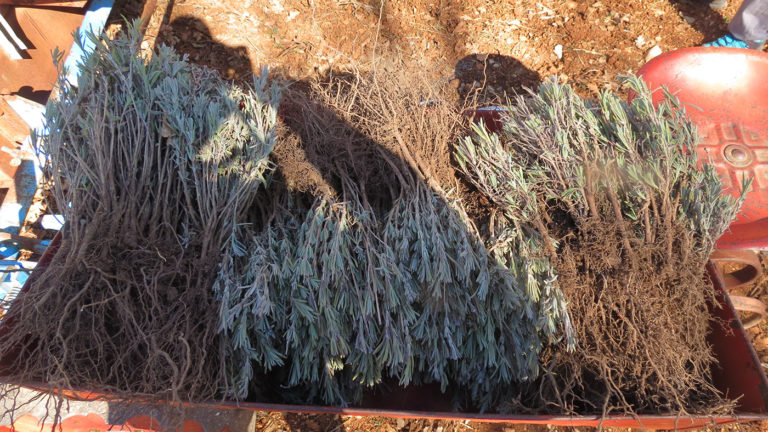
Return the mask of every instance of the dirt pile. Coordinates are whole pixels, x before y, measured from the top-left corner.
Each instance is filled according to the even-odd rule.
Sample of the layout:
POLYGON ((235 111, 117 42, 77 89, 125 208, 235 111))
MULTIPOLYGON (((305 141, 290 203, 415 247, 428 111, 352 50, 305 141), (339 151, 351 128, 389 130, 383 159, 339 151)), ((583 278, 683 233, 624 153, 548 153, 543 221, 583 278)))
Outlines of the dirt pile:
MULTIPOLYGON (((617 75, 635 72, 644 64, 647 52, 657 45, 664 51, 695 46, 721 36, 740 3, 732 0, 724 11, 715 12, 707 6, 708 1, 657 0, 641 1, 603 0, 599 1, 439 0, 366 1, 352 0, 282 0, 258 1, 187 0, 175 2, 168 23, 158 30, 162 41, 189 55, 192 61, 213 67, 229 79, 248 81, 251 72, 266 64, 290 79, 312 79, 331 71, 369 70, 377 58, 398 58, 411 67, 422 67, 425 76, 437 83, 451 82, 463 96, 481 89, 491 95, 512 94, 536 85, 544 78, 555 75, 566 77, 580 94, 596 95, 598 90, 607 87, 617 90, 617 75), (561 48, 561 58, 555 53, 558 44, 561 48)), ((118 0, 113 22, 122 22, 120 7, 122 2, 118 0)))

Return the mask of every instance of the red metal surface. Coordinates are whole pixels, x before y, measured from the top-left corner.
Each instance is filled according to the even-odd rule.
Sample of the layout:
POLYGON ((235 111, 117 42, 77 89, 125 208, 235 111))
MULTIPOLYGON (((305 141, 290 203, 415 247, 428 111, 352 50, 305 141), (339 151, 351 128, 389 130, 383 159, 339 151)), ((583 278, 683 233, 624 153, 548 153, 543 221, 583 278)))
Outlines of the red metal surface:
POLYGON ((83 23, 84 11, 75 9, 51 9, 36 7, 21 7, 0 5, 0 11, 13 28, 15 32, 31 48, 24 51, 27 58, 19 60, 12 60, 4 55, 0 55, 0 94, 10 94, 19 93, 33 99, 45 99, 44 93, 51 91, 57 77, 57 71, 52 59, 52 51, 58 47, 61 52, 68 53, 73 43, 72 33, 83 23))
MULTIPOLYGON (((690 119, 697 125, 702 138, 698 151, 702 157, 711 159, 731 193, 738 193, 741 177, 753 178, 753 184, 740 213, 731 230, 718 241, 718 248, 766 248, 768 244, 768 164, 768 71, 768 53, 734 48, 708 48, 698 47, 672 51, 658 56, 642 67, 638 72, 653 90, 663 85, 676 95, 685 106, 690 119)), ((653 97, 662 98, 664 92, 656 91, 653 97)))
POLYGON ((40 423, 36 417, 29 415, 25 415, 15 420, 12 426, 0 426, 0 432, 40 432, 44 430, 58 430, 64 432, 104 432, 108 431, 117 432, 127 432, 142 431, 153 432, 160 429, 154 429, 130 426, 117 426, 109 425, 100 415, 94 414, 78 415, 66 418, 60 423, 60 428, 56 428, 53 424, 47 423, 40 423))
POLYGON ((713 380, 716 386, 730 396, 743 395, 740 401, 740 409, 745 412, 762 413, 768 418, 768 381, 759 359, 727 295, 721 278, 714 265, 710 262, 707 267, 709 275, 716 289, 719 306, 710 308, 713 317, 727 324, 729 328, 724 328, 719 325, 714 324, 709 340, 720 367, 713 369, 713 380))
POLYGON ((717 242, 717 247, 721 249, 743 249, 768 250, 768 218, 764 218, 754 222, 741 224, 732 224, 727 231, 717 242))
MULTIPOLYGON (((0 432, 39 432, 47 430, 54 430, 64 432, 158 432, 165 431, 156 419, 148 415, 139 415, 130 419, 122 425, 111 425, 100 415, 91 413, 86 415, 74 415, 63 419, 58 429, 53 423, 40 422, 35 416, 26 415, 19 418, 10 426, 0 426, 0 432)), ((228 429, 223 427, 220 431, 213 429, 204 429, 200 423, 193 420, 188 420, 183 422, 180 428, 172 431, 177 432, 224 432, 228 429)))

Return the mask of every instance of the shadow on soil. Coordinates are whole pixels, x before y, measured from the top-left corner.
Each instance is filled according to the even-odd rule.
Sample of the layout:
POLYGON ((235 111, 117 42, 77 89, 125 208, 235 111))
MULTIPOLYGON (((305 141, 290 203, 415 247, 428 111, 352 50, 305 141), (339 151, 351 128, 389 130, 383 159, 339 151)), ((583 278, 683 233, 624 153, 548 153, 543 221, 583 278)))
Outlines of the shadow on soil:
MULTIPOLYGON (((683 19, 688 22, 690 26, 702 34, 703 38, 702 43, 710 42, 718 38, 727 32, 727 22, 720 13, 710 8, 709 5, 710 0, 669 0, 671 5, 676 9, 683 19)), ((732 2, 736 0, 729 0, 732 2)))
MULTIPOLYGON (((443 0, 436 2, 430 2, 429 13, 437 22, 429 28, 429 42, 442 51, 442 58, 455 65, 452 85, 456 88, 460 98, 469 98, 481 102, 491 102, 505 95, 520 93, 525 88, 535 88, 541 80, 538 73, 528 68, 515 58, 495 53, 478 53, 466 55, 465 45, 467 41, 463 33, 455 31, 461 22, 459 16, 466 13, 467 4, 466 0, 443 0)), ((398 16, 398 7, 395 3, 378 0, 368 0, 369 11, 380 17, 380 30, 381 38, 396 43, 408 44, 403 36, 409 32, 400 20, 391 18, 398 16)))
POLYGON ((209 26, 204 21, 192 16, 183 16, 173 19, 170 23, 170 32, 160 32, 158 41, 174 47, 176 51, 187 55, 190 61, 216 70, 226 79, 238 82, 251 82, 251 76, 254 70, 250 60, 247 47, 243 46, 230 46, 216 41, 211 33, 209 26))
POLYGON ((112 25, 123 25, 126 21, 131 22, 137 19, 142 19, 146 24, 157 8, 160 1, 167 6, 163 20, 164 25, 167 21, 173 8, 173 4, 175 0, 115 0, 112 10, 107 21, 107 26, 112 25))
MULTIPOLYGON (((526 88, 535 88, 541 81, 540 75, 527 67, 514 57, 490 53, 479 53, 464 56, 456 62, 451 84, 456 90, 459 97, 472 99, 480 103, 490 103, 521 92, 526 88)), ((174 19, 170 24, 171 31, 160 35, 158 40, 175 48, 179 53, 186 54, 192 62, 206 66, 216 70, 227 79, 242 83, 249 83, 255 69, 252 63, 246 46, 231 46, 216 41, 206 23, 198 18, 191 16, 182 16, 174 19)), ((386 31, 381 34, 389 34, 394 31, 388 23, 386 31)), ((291 77, 281 76, 277 76, 291 81, 291 77)), ((452 40, 445 44, 456 42, 452 40)))
POLYGON ((491 102, 497 98, 502 98, 523 92, 525 88, 535 88, 542 81, 539 74, 523 65, 520 61, 513 57, 497 54, 473 54, 464 57, 456 63, 454 74, 458 93, 460 98, 472 98, 477 97, 478 102, 491 102))

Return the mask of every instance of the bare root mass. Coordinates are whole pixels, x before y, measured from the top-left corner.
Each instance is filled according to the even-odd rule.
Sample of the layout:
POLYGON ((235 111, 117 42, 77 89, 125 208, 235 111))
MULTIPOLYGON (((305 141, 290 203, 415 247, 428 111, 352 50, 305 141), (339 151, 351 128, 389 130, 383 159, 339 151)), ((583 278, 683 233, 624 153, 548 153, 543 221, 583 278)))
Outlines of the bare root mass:
MULTIPOLYGON (((202 312, 216 309, 209 291, 215 267, 214 257, 201 255, 200 244, 183 248, 173 234, 137 239, 137 244, 129 245, 122 243, 125 231, 110 232, 102 230, 97 237, 87 242, 75 242, 65 233, 60 249, 51 263, 20 298, 6 319, 15 332, 3 337, 2 343, 16 346, 18 357, 4 356, 12 378, 17 375, 21 381, 39 381, 60 389, 80 388, 112 394, 178 400, 214 397, 219 389, 220 354, 218 348, 215 316, 202 312)), ((121 221, 106 217, 91 221, 94 227, 118 226, 121 221)))
POLYGON ((551 81, 542 84, 537 93, 517 98, 502 121, 503 127, 498 136, 476 126, 474 138, 461 141, 455 154, 464 174, 491 200, 502 222, 527 225, 544 238, 550 262, 557 271, 558 285, 567 301, 576 343, 574 348, 552 343, 541 354, 542 377, 511 399, 506 409, 578 413, 688 413, 709 414, 727 412, 735 406, 712 385, 710 372, 716 361, 707 342, 711 318, 707 308, 714 300, 714 291, 703 270, 716 238, 724 231, 738 210, 739 200, 723 196, 720 181, 710 165, 699 165, 694 149, 698 136, 672 95, 657 106, 652 103, 648 89, 636 78, 626 83, 637 96, 629 105, 607 92, 594 102, 577 97, 570 88, 551 81))
POLYGON ((61 246, 50 265, 40 270, 4 319, 0 354, 7 378, 16 383, 35 381, 66 390, 79 388, 116 395, 177 401, 214 398, 223 386, 222 364, 216 316, 217 304, 211 290, 227 239, 271 167, 266 158, 273 146, 277 96, 266 89, 264 76, 251 92, 231 87, 211 71, 188 64, 170 50, 162 49, 149 59, 139 54, 140 36, 138 28, 131 28, 127 38, 112 41, 98 38, 95 51, 83 66, 77 88, 61 77, 58 98, 48 109, 48 135, 35 138, 46 156, 45 177, 67 221, 61 233, 61 246))
POLYGON ((376 76, 353 74, 336 76, 332 75, 321 81, 294 83, 284 90, 280 110, 281 117, 284 121, 281 138, 273 154, 286 185, 295 191, 340 198, 343 182, 348 180, 359 186, 363 195, 379 210, 388 211, 404 186, 412 187, 421 181, 435 189, 450 189, 456 186, 457 177, 451 162, 452 144, 462 131, 461 115, 450 101, 449 93, 409 71, 394 72, 383 70, 376 76))
POLYGON ((604 217, 590 218, 577 222, 576 234, 563 238, 556 263, 560 287, 567 298, 578 346, 572 353, 553 345, 541 357, 545 368, 535 404, 545 406, 555 403, 558 410, 576 413, 594 412, 604 414, 613 412, 703 414, 725 413, 733 409, 733 402, 724 399, 709 379, 711 367, 716 363, 706 339, 711 323, 708 303, 715 301, 711 283, 703 276, 702 265, 709 255, 694 249, 690 230, 679 224, 654 230, 651 239, 632 237, 629 250, 625 247, 626 232, 632 228, 624 221, 604 217))

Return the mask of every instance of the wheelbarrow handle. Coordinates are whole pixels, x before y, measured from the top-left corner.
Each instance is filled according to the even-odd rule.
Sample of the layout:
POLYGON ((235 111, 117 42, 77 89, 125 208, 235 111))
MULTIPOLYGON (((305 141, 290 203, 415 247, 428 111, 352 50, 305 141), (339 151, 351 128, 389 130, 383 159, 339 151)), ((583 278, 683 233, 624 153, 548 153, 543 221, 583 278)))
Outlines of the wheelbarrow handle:
POLYGON ((748 285, 753 284, 762 273, 762 265, 756 252, 749 250, 716 250, 711 254, 710 259, 715 263, 719 270, 726 290, 730 291, 737 288, 748 285), (727 273, 723 272, 723 264, 737 264, 741 266, 739 270, 727 273))
POLYGON ((755 314, 742 322, 743 327, 746 329, 754 326, 764 319, 768 314, 768 309, 762 301, 751 297, 734 295, 729 295, 731 301, 734 307, 737 311, 755 314))

